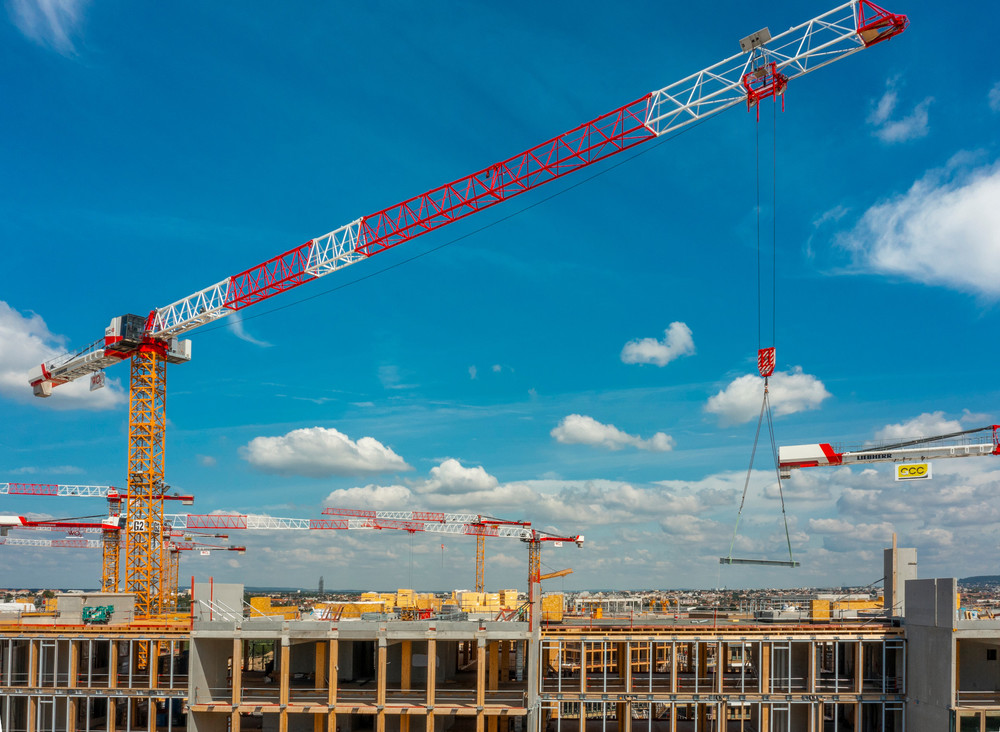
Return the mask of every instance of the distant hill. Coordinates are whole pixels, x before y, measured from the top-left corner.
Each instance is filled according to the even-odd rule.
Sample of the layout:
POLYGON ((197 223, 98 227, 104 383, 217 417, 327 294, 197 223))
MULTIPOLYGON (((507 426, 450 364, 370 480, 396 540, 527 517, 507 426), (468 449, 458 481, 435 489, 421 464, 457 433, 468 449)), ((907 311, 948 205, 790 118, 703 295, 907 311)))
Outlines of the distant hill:
POLYGON ((975 576, 959 579, 957 583, 965 585, 993 585, 1000 584, 1000 575, 985 575, 981 576, 975 576))

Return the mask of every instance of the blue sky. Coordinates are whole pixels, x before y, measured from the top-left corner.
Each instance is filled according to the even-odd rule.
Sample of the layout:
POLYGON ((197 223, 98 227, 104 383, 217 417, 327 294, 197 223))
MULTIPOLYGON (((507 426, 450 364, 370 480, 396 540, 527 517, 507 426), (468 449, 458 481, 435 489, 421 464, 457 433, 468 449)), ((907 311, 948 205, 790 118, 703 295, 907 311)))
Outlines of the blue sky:
MULTIPOLYGON (((677 137, 554 183, 192 333, 194 360, 168 372, 167 477, 171 486, 198 496, 193 512, 234 511, 308 517, 329 506, 482 512, 588 538, 584 549, 545 549, 544 566, 576 570, 549 588, 864 585, 881 576, 881 550, 897 531, 901 545, 918 547, 923 577, 993 573, 1000 548, 999 468, 993 460, 938 461, 933 480, 900 489, 888 466, 797 474, 784 488, 798 570, 721 569, 717 558, 727 554, 749 460, 761 387, 754 378, 757 335, 755 116, 737 107, 677 137)), ((40 360, 98 339, 111 317, 162 306, 364 215, 482 168, 736 53, 738 39, 766 25, 775 33, 834 7, 825 3, 715 4, 710 17, 693 5, 636 4, 611 13, 597 4, 282 4, 126 4, 8 0, 0 27, 0 80, 6 112, 0 119, 0 231, 6 259, 0 281, 0 481, 124 485, 127 442, 126 366, 108 370, 109 388, 90 394, 84 384, 60 387, 50 400, 32 399, 24 374, 40 360)), ((779 445, 935 434, 995 422, 1000 237, 1000 73, 983 62, 999 12, 989 3, 960 15, 937 3, 914 1, 888 8, 911 16, 907 33, 793 82, 773 125, 770 103, 761 112, 761 192, 765 255, 776 230, 775 429, 779 445)), ((264 533, 240 538, 248 554, 191 558, 180 572, 244 583, 339 587, 469 587, 474 581, 474 541, 425 535, 264 533)), ((0 585, 80 585, 99 575, 98 555, 4 548, 0 585)), ((758 458, 735 555, 787 557, 771 465, 758 458)), ((526 549, 500 540, 488 543, 487 584, 494 588, 524 586, 526 549)), ((59 516, 102 513, 100 501, 8 498, 0 512, 59 516)))

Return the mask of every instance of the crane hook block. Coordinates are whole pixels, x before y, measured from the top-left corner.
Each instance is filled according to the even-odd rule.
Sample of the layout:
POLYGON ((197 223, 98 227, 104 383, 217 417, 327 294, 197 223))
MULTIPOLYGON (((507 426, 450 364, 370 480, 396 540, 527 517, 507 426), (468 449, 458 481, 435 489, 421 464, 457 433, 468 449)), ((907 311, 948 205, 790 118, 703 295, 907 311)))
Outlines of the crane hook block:
POLYGON ((767 378, 773 374, 775 367, 776 360, 774 347, 763 349, 759 349, 758 354, 758 369, 761 377, 767 378))

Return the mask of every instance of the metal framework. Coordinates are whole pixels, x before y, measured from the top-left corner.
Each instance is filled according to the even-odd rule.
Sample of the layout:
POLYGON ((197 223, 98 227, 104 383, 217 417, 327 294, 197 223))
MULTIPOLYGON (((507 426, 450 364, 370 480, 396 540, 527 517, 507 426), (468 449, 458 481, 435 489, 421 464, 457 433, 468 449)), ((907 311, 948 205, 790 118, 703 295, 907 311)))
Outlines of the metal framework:
MULTIPOLYGON (((101 591, 106 592, 117 592, 120 576, 121 537, 119 532, 111 532, 105 531, 102 535, 102 558, 101 591)), ((122 514, 122 497, 117 493, 108 495, 108 507, 109 517, 122 514)))
POLYGON ((46 539, 29 539, 17 537, 0 537, 0 545, 59 548, 99 548, 103 546, 102 540, 78 538, 46 539))
POLYGON ((779 466, 783 477, 788 477, 793 469, 811 467, 834 466, 880 462, 902 462, 949 458, 1000 455, 1000 425, 989 425, 984 427, 944 435, 927 437, 894 444, 876 444, 862 448, 838 450, 829 443, 822 443, 779 447, 779 466), (975 442, 969 441, 969 436, 981 432, 992 432, 990 441, 975 442))
POLYGON ((141 334, 132 333, 136 316, 115 317, 105 336, 79 352, 58 357, 41 365, 28 379, 37 396, 50 396, 54 386, 91 374, 129 357, 132 361, 126 550, 126 590, 138 594, 137 614, 155 615, 162 604, 163 554, 159 533, 162 520, 164 360, 179 364, 190 359, 190 342, 176 339, 190 330, 374 255, 643 143, 699 122, 745 101, 750 105, 783 92, 789 81, 901 33, 909 23, 905 16, 889 13, 868 0, 854 0, 677 82, 643 96, 523 152, 447 184, 360 218, 168 305, 149 312, 141 334))
POLYGON ((156 616, 162 612, 163 542, 164 444, 166 381, 166 364, 161 349, 153 344, 140 349, 132 358, 131 367, 128 469, 128 488, 125 533, 125 591, 136 594, 136 617, 156 616))
POLYGON ((0 483, 0 495, 7 495, 69 497, 107 497, 111 494, 118 493, 119 489, 112 486, 48 484, 6 482, 8 483, 0 483))

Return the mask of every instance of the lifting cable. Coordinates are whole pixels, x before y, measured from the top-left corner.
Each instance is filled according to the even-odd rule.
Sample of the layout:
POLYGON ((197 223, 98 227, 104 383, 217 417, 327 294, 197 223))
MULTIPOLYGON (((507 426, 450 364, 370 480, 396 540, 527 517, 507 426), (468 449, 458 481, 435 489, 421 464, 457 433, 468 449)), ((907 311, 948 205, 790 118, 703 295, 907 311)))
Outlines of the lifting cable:
MULTIPOLYGON (((756 165, 757 300, 758 370, 764 381, 763 399, 755 433, 751 456, 728 556, 720 558, 720 564, 749 564, 797 567, 799 563, 794 561, 780 475, 778 456, 769 395, 769 379, 775 367, 776 315, 776 211, 772 211, 771 322, 771 345, 764 349, 762 336, 763 310, 760 204, 760 128, 758 115, 755 144, 756 165), (787 546, 789 557, 788 561, 751 559, 738 559, 733 557, 733 551, 754 465, 761 429, 766 415, 767 425, 778 488, 787 546)), ((776 105, 775 103, 772 124, 772 204, 776 210, 776 105)))

